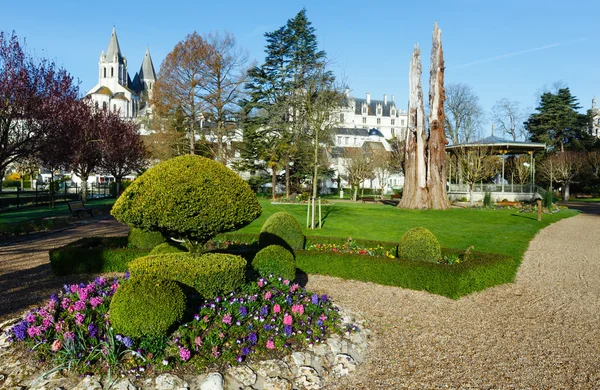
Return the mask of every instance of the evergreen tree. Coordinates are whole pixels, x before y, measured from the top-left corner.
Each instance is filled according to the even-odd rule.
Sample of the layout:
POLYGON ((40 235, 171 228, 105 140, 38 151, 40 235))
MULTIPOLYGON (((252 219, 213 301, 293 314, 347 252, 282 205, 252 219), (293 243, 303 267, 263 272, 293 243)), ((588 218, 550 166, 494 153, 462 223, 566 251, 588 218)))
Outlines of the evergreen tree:
POLYGON ((577 98, 571 94, 569 88, 560 88, 556 94, 548 92, 541 94, 540 105, 536 109, 538 112, 531 114, 529 118, 524 124, 527 131, 529 132, 531 140, 537 142, 544 142, 550 150, 563 152, 567 149, 581 149, 586 147, 590 140, 586 130, 587 129, 588 117, 578 112, 581 107, 578 103, 577 98))

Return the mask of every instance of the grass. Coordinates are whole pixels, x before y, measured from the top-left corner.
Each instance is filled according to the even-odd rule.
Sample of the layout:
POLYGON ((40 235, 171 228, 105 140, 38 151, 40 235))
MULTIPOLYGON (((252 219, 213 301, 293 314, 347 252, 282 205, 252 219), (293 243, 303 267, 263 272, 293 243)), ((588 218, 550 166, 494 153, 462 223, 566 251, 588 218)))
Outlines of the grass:
MULTIPOLYGON (((55 205, 54 209, 50 209, 49 206, 27 206, 23 207, 19 210, 14 210, 2 212, 0 214, 0 224, 6 224, 24 222, 35 219, 51 217, 66 216, 70 215, 67 203, 61 203, 55 205)), ((114 198, 104 198, 106 199, 91 200, 86 203, 86 206, 92 208, 105 206, 114 204, 115 200, 114 198)))
MULTIPOLYGON (((559 220, 576 215, 578 211, 566 209, 556 214, 544 215, 541 222, 537 222, 537 213, 520 213, 514 209, 487 210, 483 209, 453 209, 444 211, 432 210, 405 210, 386 205, 339 202, 322 207, 323 228, 314 230, 304 229, 306 236, 326 236, 383 241, 398 242, 403 234, 411 228, 420 226, 425 227, 434 233, 443 247, 464 250, 472 245, 477 251, 509 255, 519 262, 532 239, 539 230, 559 220)), ((280 211, 285 211, 295 216, 303 227, 306 223, 306 205, 272 204, 267 200, 261 200, 263 212, 259 218, 237 232, 258 234, 262 225, 271 214, 280 211)))
POLYGON ((572 198, 568 201, 571 202, 586 202, 593 203, 600 202, 600 198, 572 198))

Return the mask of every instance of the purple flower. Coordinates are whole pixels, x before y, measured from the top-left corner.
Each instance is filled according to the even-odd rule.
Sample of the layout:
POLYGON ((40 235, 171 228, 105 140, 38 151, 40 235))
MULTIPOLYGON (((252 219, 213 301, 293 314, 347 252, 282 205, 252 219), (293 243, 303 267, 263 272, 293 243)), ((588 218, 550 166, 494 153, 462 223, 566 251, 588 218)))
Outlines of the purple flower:
POLYGON ((122 338, 122 342, 127 348, 131 348, 133 344, 133 341, 128 337, 124 337, 122 338))
POLYGON ((255 345, 257 342, 258 337, 257 336, 256 332, 251 332, 248 337, 249 343, 250 341, 251 345, 255 345))
POLYGON ((76 311, 84 311, 86 307, 86 302, 82 300, 80 300, 76 302, 75 303, 73 306, 76 311))
POLYGON ((130 278, 130 272, 128 269, 125 274, 124 279, 126 280, 130 278))
POLYGON ((289 295, 285 297, 287 298, 285 299, 288 304, 288 305, 292 305, 293 302, 291 297, 289 295))
POLYGON ((292 334, 292 326, 290 325, 285 325, 284 328, 284 335, 289 336, 292 334))
POLYGON ((321 327, 323 325, 323 321, 320 319, 318 320, 317 321, 317 326, 321 327))
POLYGON ((241 363, 243 361, 243 357, 241 356, 237 356, 236 359, 237 362, 241 363))
POLYGON ((247 347, 243 347, 241 351, 241 354, 244 356, 248 355, 249 353, 250 355, 250 349, 247 347))
POLYGON ((260 310, 260 315, 261 317, 265 317, 268 313, 268 306, 264 305, 266 306, 263 306, 260 310))
POLYGON ((23 341, 27 336, 26 337, 27 327, 27 323, 26 321, 22 321, 18 323, 11 329, 11 330, 13 334, 18 341, 23 341))
POLYGON ((76 324, 80 326, 82 325, 85 318, 85 315, 79 312, 75 314, 75 320, 76 324))
POLYGON ((199 321, 200 319, 200 318, 199 314, 195 314, 194 316, 194 320, 199 321))
POLYGON ((241 306, 239 309, 239 312, 241 316, 246 316, 247 314, 247 308, 245 306, 241 306))
POLYGON ((311 300, 312 304, 317 305, 318 305, 319 301, 319 298, 317 294, 316 293, 311 296, 311 300))
POLYGON ((263 327, 266 331, 270 331, 272 327, 270 324, 264 324, 263 327))
POLYGON ((91 338, 96 338, 98 332, 98 328, 97 327, 94 323, 90 323, 88 326, 88 333, 91 338))
POLYGON ((324 294, 321 296, 322 303, 323 301, 324 303, 328 301, 328 296, 324 294))
POLYGON ((36 322, 37 316, 32 312, 31 312, 27 314, 26 318, 26 322, 28 323, 32 323, 36 322))
POLYGON ((100 276, 101 277, 97 277, 94 281, 95 284, 99 286, 103 286, 105 283, 106 282, 104 278, 100 276))
POLYGON ((182 360, 185 361, 189 360, 191 356, 191 352, 187 349, 183 347, 179 347, 179 353, 182 360))

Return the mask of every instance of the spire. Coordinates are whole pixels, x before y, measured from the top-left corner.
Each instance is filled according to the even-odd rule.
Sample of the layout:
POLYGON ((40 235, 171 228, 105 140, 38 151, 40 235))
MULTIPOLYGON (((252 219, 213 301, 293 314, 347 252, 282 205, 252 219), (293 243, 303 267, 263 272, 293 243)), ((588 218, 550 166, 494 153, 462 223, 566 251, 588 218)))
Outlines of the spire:
POLYGON ((118 60, 116 61, 121 62, 122 57, 116 33, 116 29, 113 25, 113 28, 108 48, 106 54, 107 61, 112 61, 114 58, 116 54, 118 60))
POLYGON ((140 80, 149 80, 156 81, 156 76, 152 60, 150 54, 149 49, 147 48, 141 67, 139 74, 140 80))

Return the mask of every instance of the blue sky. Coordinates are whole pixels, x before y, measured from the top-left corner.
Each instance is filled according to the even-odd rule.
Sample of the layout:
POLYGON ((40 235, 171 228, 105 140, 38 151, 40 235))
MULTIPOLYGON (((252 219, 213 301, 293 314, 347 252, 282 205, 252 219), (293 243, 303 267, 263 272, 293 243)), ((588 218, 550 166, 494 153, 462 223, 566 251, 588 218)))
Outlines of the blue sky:
MULTIPOLYGON (((407 106, 408 67, 414 43, 419 43, 422 52, 424 89, 428 84, 428 69, 433 22, 437 20, 441 28, 446 66, 446 83, 467 83, 479 95, 482 106, 488 112, 496 101, 502 98, 519 101, 523 107, 535 108, 537 92, 544 86, 559 81, 566 83, 585 109, 589 108, 593 97, 600 94, 600 36, 597 19, 600 14, 600 0, 580 1, 487 0, 405 1, 376 2, 345 0, 297 1, 293 0, 265 1, 260 0, 143 2, 62 0, 52 1, 16 1, 0 0, 0 30, 17 32, 18 36, 27 40, 27 47, 37 55, 52 58, 79 80, 82 93, 86 92, 97 83, 99 54, 107 48, 112 26, 116 26, 121 50, 127 58, 131 77, 138 71, 147 46, 150 50, 156 69, 173 46, 194 30, 201 34, 225 30, 234 34, 240 45, 248 49, 251 58, 262 64, 264 57, 264 33, 277 29, 304 7, 311 22, 316 29, 320 47, 325 50, 338 77, 344 77, 354 96, 362 97, 369 91, 374 99, 394 94, 398 106, 407 106)), ((491 120, 487 120, 483 134, 488 133, 491 120)))

